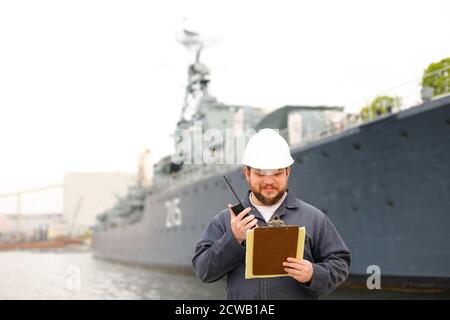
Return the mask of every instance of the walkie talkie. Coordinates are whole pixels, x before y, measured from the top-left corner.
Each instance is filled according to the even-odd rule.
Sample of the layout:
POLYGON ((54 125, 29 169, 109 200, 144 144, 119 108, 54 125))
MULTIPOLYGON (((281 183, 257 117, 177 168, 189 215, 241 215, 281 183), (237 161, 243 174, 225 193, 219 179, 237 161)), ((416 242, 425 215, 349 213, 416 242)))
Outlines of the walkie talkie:
MULTIPOLYGON (((231 185, 225 176, 223 176, 223 177, 231 190, 235 196, 239 203, 231 207, 232 211, 237 215, 245 209, 236 193, 235 192, 231 185)), ((248 216, 248 214, 247 213, 244 217, 244 218, 248 216)))

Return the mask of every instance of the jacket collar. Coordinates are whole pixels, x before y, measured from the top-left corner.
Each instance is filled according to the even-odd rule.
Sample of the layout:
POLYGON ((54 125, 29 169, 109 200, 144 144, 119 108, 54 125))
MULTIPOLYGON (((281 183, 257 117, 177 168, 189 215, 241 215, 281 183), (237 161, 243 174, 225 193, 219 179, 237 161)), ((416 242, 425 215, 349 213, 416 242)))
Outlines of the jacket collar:
MULTIPOLYGON (((294 193, 288 188, 286 191, 288 193, 278 209, 275 211, 274 216, 276 215, 281 216, 285 214, 286 212, 285 208, 291 209, 296 208, 300 207, 299 206, 298 202, 295 200, 297 199, 294 193)), ((252 190, 248 190, 246 197, 242 199, 242 203, 244 207, 244 208, 251 207, 253 210, 252 214, 254 214, 261 219, 264 220, 262 216, 259 212, 251 203, 249 199, 250 194, 252 190)))

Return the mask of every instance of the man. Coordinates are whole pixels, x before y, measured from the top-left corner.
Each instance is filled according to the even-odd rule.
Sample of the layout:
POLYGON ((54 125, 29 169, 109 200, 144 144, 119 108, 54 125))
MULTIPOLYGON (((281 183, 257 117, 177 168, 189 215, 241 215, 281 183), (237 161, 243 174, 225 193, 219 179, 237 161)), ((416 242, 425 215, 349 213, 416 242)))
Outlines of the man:
POLYGON ((216 215, 208 225, 196 246, 192 262, 197 275, 202 281, 207 283, 216 281, 227 275, 227 299, 316 299, 321 295, 329 293, 346 280, 351 259, 349 251, 329 218, 319 210, 299 199, 287 187, 293 161, 288 144, 278 133, 270 129, 263 129, 251 138, 245 149, 243 161, 245 177, 250 190, 247 196, 242 202, 246 209, 235 215, 230 206, 216 215), (307 234, 305 242, 304 259, 289 258, 282 265, 290 277, 245 279, 245 242, 247 230, 259 226, 266 226, 269 220, 281 218, 286 225, 305 226, 307 234))

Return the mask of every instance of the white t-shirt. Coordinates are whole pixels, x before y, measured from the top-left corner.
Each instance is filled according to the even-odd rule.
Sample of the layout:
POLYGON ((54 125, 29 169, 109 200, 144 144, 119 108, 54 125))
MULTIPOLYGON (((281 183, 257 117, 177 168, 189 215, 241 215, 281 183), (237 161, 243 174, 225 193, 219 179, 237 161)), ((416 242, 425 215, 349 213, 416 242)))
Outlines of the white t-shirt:
POLYGON ((249 198, 250 201, 255 208, 257 208, 264 218, 266 222, 268 222, 274 213, 279 207, 284 200, 287 194, 287 192, 285 192, 282 198, 275 204, 271 206, 261 206, 257 205, 252 201, 253 193, 250 193, 249 198))

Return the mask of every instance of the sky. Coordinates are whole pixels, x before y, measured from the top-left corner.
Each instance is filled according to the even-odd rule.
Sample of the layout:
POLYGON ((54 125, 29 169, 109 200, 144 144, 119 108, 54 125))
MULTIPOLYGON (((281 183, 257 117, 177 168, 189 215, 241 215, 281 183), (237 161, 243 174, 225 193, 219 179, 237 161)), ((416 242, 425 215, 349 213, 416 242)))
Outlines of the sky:
MULTIPOLYGON (((0 194, 63 182, 65 172, 115 171, 136 173, 138 155, 148 146, 150 150, 153 163, 173 150, 172 135, 181 112, 187 67, 191 57, 184 47, 175 41, 175 33, 185 26, 221 40, 203 52, 202 60, 211 70, 210 92, 224 103, 262 107, 270 110, 287 104, 306 105, 339 105, 349 112, 356 112, 378 94, 394 94, 402 96, 405 106, 420 103, 420 78, 428 64, 450 56, 450 2, 445 0, 398 1, 324 1, 176 1, 46 0, 38 1, 0 1, 0 194)), ((29 196, 25 211, 54 211, 61 207, 61 196, 54 191, 46 194, 29 196)), ((0 199, 0 212, 14 209, 15 199, 0 199)))

